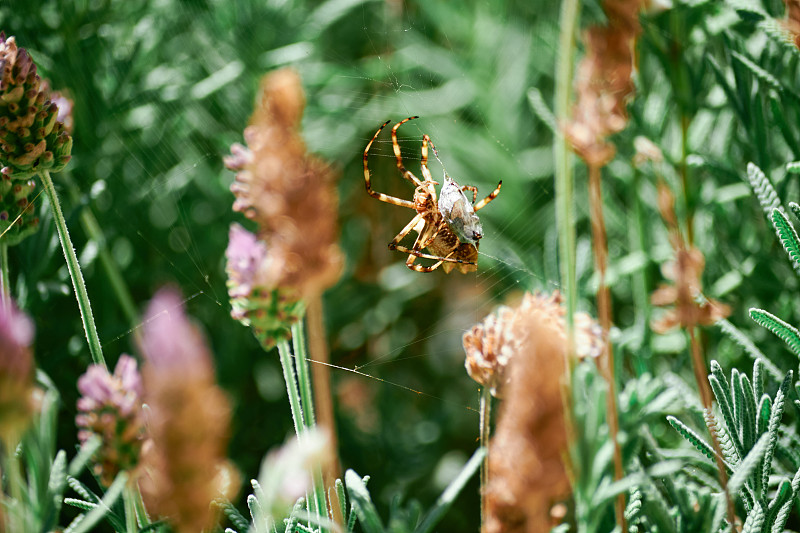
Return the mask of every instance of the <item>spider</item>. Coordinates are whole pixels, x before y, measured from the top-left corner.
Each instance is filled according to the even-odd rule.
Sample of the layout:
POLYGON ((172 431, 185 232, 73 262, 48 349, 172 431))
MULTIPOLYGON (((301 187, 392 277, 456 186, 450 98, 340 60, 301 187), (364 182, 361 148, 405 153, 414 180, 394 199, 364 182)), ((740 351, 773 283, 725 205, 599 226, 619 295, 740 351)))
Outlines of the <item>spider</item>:
POLYGON ((436 150, 428 134, 423 135, 421 151, 421 169, 424 180, 420 180, 404 166, 397 138, 397 130, 402 124, 419 117, 413 116, 400 121, 392 129, 392 144, 398 168, 404 178, 416 185, 413 201, 390 196, 371 189, 371 178, 368 166, 368 155, 370 148, 380 133, 391 121, 386 121, 374 135, 365 148, 363 158, 364 174, 367 193, 378 200, 395 205, 414 209, 416 214, 388 245, 389 249, 409 254, 406 261, 408 268, 420 272, 431 272, 441 266, 448 274, 454 267, 463 273, 477 270, 478 249, 479 241, 483 236, 482 226, 476 212, 484 207, 498 195, 502 184, 502 180, 493 192, 477 203, 477 186, 459 186, 446 172, 437 203, 437 193, 434 186, 440 184, 433 180, 427 165, 429 143, 436 155, 436 150), (399 243, 413 230, 419 233, 412 247, 408 248, 399 243), (415 262, 418 257, 437 261, 428 267, 415 262), (473 198, 471 203, 463 191, 471 191, 473 198))

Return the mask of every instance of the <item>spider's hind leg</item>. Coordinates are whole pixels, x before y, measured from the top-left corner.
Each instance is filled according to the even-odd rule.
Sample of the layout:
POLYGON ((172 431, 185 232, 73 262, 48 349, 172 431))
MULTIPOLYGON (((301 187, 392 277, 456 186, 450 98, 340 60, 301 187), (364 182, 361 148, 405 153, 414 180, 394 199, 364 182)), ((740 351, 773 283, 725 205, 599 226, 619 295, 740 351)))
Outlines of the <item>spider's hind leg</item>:
POLYGON ((502 180, 501 180, 495 190, 486 197, 477 203, 473 207, 475 211, 477 211, 486 206, 490 202, 499 194, 502 184, 502 180))

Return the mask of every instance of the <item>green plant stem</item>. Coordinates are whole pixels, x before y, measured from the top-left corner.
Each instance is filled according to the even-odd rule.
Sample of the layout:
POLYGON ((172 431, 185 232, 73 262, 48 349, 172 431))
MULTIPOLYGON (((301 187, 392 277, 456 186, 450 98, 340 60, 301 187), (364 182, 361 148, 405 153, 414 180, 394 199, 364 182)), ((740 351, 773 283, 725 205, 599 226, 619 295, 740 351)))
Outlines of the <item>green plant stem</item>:
POLYGON ((88 344, 94 363, 106 366, 95 324, 90 303, 81 271, 74 249, 49 171, 43 170, 38 174, 41 178, 50 203, 59 237, 75 292, 88 344))
POLYGON ((304 431, 305 425, 300 399, 291 350, 287 341, 283 340, 278 342, 278 349, 288 396, 296 434, 299 438, 304 431))
POLYGON ((650 260, 648 252, 648 245, 647 236, 648 228, 640 195, 641 191, 642 175, 638 168, 634 168, 633 190, 631 195, 634 209, 632 214, 631 229, 631 248, 642 254, 644 261, 643 267, 632 274, 633 281, 632 286, 636 312, 637 329, 641 332, 642 337, 639 347, 633 350, 634 354, 634 366, 636 375, 640 376, 648 371, 648 359, 650 355, 650 348, 651 330, 649 326, 651 314, 651 307, 649 293, 650 281, 648 271, 650 260))
MULTIPOLYGON (((305 428, 316 427, 313 402, 312 387, 308 362, 304 324, 302 320, 291 327, 294 350, 294 360, 300 392, 300 398, 304 415, 305 428)), ((312 466, 311 470, 313 486, 313 498, 309 501, 310 511, 320 517, 327 517, 325 492, 321 467, 317 464, 312 466)))
POLYGON ((304 420, 306 427, 314 427, 316 424, 313 402, 312 387, 307 356, 306 343, 304 325, 304 319, 291 326, 293 349, 294 347, 294 358, 301 403, 304 415, 304 420))
POLYGON ((136 497, 134 485, 129 481, 123 493, 123 499, 125 515, 126 529, 126 533, 136 533, 138 530, 135 505, 136 497))
MULTIPOLYGON (((576 443, 576 434, 572 412, 572 398, 571 383, 574 364, 574 316, 577 290, 576 273, 575 217, 574 212, 572 155, 568 149, 565 137, 562 129, 569 119, 573 91, 572 87, 573 61, 575 50, 575 35, 580 13, 580 0, 563 0, 560 13, 558 50, 555 81, 555 95, 554 110, 557 127, 555 134, 554 144, 556 215, 559 246, 558 254, 562 292, 565 299, 566 311, 567 354, 561 389, 565 428, 569 443, 576 443)), ((571 461, 567 461, 565 466, 574 491, 576 487, 577 477, 571 461)))
MULTIPOLYGON (((317 363, 311 366, 314 403, 318 427, 327 433, 333 458, 326 466, 323 472, 323 486, 334 487, 336 479, 340 478, 340 467, 338 449, 338 441, 334 415, 329 362, 330 358, 325 332, 322 298, 318 295, 309 298, 306 318, 308 338, 308 349, 311 361, 317 363)), ((329 510, 334 522, 340 526, 344 526, 344 519, 339 506, 330 501, 329 510)), ((336 495, 334 490, 331 494, 336 495)))
POLYGON ((556 121, 559 126, 554 141, 556 210, 559 239, 559 262, 561 273, 561 281, 566 307, 568 334, 572 345, 572 330, 573 318, 576 306, 576 287, 575 220, 573 200, 573 177, 572 156, 561 128, 569 120, 572 101, 572 88, 573 60, 575 49, 575 34, 579 17, 580 2, 576 0, 564 0, 561 13, 558 55, 556 68, 555 91, 556 95, 554 109, 556 121))
POLYGON ((480 488, 481 510, 481 531, 485 531, 485 522, 487 514, 486 490, 489 478, 488 464, 489 456, 490 418, 491 414, 491 396, 488 387, 484 386, 481 391, 480 402, 480 445, 486 452, 481 462, 480 471, 480 488))
MULTIPOLYGON (((602 196, 601 169, 598 165, 589 165, 589 192, 591 225, 594 244, 593 248, 598 276, 597 302, 598 316, 606 346, 603 368, 603 373, 607 383, 606 407, 609 432, 613 445, 614 479, 619 482, 623 476, 622 454, 618 439, 619 425, 616 397, 616 379, 613 346, 610 339, 610 331, 612 323, 612 314, 610 290, 606 282, 606 274, 608 259, 607 237, 604 220, 602 196)), ((625 515, 625 496, 621 492, 615 499, 616 521, 623 531, 627 531, 625 515)))
POLYGON ((10 281, 8 259, 8 245, 3 242, 0 246, 0 298, 2 298, 2 304, 5 310, 9 307, 10 299, 10 281))

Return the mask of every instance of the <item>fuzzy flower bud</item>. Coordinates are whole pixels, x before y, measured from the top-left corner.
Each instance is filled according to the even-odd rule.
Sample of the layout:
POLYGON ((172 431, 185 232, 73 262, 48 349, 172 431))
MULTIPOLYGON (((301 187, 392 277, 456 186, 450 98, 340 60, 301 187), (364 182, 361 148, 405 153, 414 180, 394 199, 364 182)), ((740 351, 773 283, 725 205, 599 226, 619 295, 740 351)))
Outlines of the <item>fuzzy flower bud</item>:
POLYGON ((30 420, 33 411, 32 398, 34 387, 34 364, 30 348, 34 333, 33 322, 11 303, 7 306, 0 305, 0 436, 9 437, 13 440, 19 436, 30 420))
POLYGON ((229 469, 225 456, 230 420, 229 401, 215 383, 211 354, 199 329, 190 322, 184 312, 180 295, 173 290, 165 289, 158 292, 149 305, 145 317, 141 346, 146 362, 143 368, 144 399, 150 408, 148 427, 150 438, 142 454, 143 475, 140 484, 149 510, 170 520, 178 532, 195 532, 212 529, 217 519, 217 511, 209 505, 217 497, 231 498, 234 494, 221 494, 222 481, 229 469))
POLYGON ((32 59, 25 49, 17 47, 14 37, 7 37, 0 31, 0 161, 4 175, 16 180, 27 179, 42 170, 57 172, 63 169, 71 157, 72 140, 63 123, 58 120, 58 106, 51 100, 48 86, 39 77, 32 59))
MULTIPOLYGON (((508 382, 507 369, 512 360, 520 354, 527 339, 527 329, 519 327, 531 318, 550 325, 566 343, 566 329, 565 314, 560 293, 556 291, 551 295, 525 293, 521 303, 515 308, 501 306, 464 334, 463 343, 466 354, 465 366, 469 375, 478 383, 489 388, 492 395, 501 398, 503 386, 508 382)), ((580 358, 597 358, 604 352, 602 329, 594 319, 585 313, 576 313, 574 317, 575 355, 580 358)))
POLYGON ((301 301, 316 296, 335 283, 340 274, 343 260, 336 242, 337 226, 337 204, 332 171, 324 161, 309 154, 298 131, 305 101, 299 77, 293 70, 283 69, 264 77, 260 98, 249 125, 244 132, 247 147, 235 143, 225 163, 228 168, 237 172, 231 191, 236 197, 233 208, 258 224, 256 236, 261 251, 255 252, 255 244, 239 230, 231 229, 231 243, 228 252, 231 298, 234 302, 233 316, 252 326, 266 347, 289 335, 289 328, 302 312, 301 301), (249 269, 259 271, 248 295, 240 283, 237 260, 241 251, 247 248, 253 249, 249 269))
POLYGON ((94 472, 100 479, 102 484, 108 487, 120 471, 133 469, 138 463, 145 432, 142 413, 142 383, 135 358, 122 354, 117 363, 113 375, 102 365, 91 365, 78 381, 78 388, 82 396, 78 400, 76 422, 79 440, 83 444, 93 435, 99 436, 103 443, 94 458, 94 472))

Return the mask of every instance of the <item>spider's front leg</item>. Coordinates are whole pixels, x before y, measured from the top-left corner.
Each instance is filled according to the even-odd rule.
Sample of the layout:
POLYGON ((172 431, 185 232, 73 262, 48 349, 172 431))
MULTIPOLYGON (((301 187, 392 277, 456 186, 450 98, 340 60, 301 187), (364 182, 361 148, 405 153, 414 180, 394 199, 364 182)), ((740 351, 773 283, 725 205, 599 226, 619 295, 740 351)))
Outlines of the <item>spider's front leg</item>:
POLYGON ((368 166, 368 154, 372 145, 380 133, 390 121, 386 121, 377 131, 367 145, 363 154, 363 166, 366 190, 369 195, 381 201, 395 205, 415 209, 414 202, 394 197, 375 191, 371 187, 371 175, 368 166))

